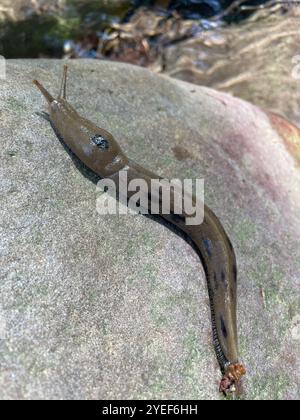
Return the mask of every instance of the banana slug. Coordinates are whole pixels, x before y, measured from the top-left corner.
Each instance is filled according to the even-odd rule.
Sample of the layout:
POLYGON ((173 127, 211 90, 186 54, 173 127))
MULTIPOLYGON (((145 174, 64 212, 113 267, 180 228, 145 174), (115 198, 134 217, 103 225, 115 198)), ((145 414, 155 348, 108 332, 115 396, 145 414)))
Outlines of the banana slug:
MULTIPOLYGON (((188 236, 194 244, 201 258, 206 275, 210 304, 214 347, 223 377, 220 384, 220 392, 226 393, 235 392, 240 379, 246 372, 244 366, 239 363, 238 355, 236 310, 237 302, 237 266, 235 254, 231 243, 225 231, 217 217, 208 207, 204 205, 204 219, 201 225, 192 226, 185 223, 184 215, 172 214, 173 201, 171 201, 171 214, 159 214, 165 219, 174 225, 188 236)), ((108 178, 117 182, 119 171, 127 170, 128 182, 134 179, 144 179, 150 187, 151 179, 159 179, 159 177, 134 162, 125 155, 112 135, 105 130, 79 115, 66 99, 67 67, 65 65, 59 97, 55 99, 37 80, 33 81, 45 98, 48 104, 50 120, 53 126, 68 147, 86 166, 102 178, 108 178)))

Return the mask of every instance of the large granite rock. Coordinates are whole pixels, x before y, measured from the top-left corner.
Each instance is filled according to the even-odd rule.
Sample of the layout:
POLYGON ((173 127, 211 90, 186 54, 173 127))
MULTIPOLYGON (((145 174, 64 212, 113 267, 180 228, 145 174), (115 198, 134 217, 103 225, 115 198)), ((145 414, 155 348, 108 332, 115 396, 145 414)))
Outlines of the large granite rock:
MULTIPOLYGON (((64 398, 68 399, 165 398, 218 399, 219 371, 212 346, 209 307, 204 273, 197 255, 185 241, 167 228, 144 216, 99 216, 96 211, 96 177, 75 163, 58 140, 48 122, 36 114, 45 108, 44 100, 30 82, 37 77, 54 94, 58 91, 62 68, 61 61, 17 60, 7 62, 7 81, 0 80, 1 155, 0 180, 1 210, 0 241, 0 398, 64 398)), ((83 114, 111 132, 130 156, 148 168, 167 177, 204 177, 206 182, 206 201, 222 220, 234 244, 239 264, 238 314, 241 357, 248 368, 243 397, 247 399, 299 399, 299 343, 300 213, 299 130, 278 116, 268 115, 250 104, 222 93, 153 74, 137 67, 103 62, 71 61, 68 92, 70 102, 83 114)))

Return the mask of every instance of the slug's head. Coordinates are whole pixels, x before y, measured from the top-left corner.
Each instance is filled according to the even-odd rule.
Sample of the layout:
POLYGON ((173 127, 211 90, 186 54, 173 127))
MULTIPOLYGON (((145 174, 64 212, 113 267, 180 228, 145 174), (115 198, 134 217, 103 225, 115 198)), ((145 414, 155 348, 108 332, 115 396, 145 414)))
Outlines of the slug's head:
POLYGON ((238 386, 242 376, 246 375, 246 370, 244 366, 241 364, 230 364, 226 370, 226 371, 221 381, 220 386, 220 392, 222 392, 226 395, 237 392, 238 390, 238 386))
POLYGON ((117 172, 127 164, 127 158, 122 152, 118 144, 114 138, 110 133, 77 114, 77 113, 66 100, 67 66, 64 66, 64 70, 59 97, 56 99, 45 89, 43 85, 36 80, 33 81, 45 98, 48 104, 51 123, 62 138, 64 142, 69 148, 79 159, 100 176, 105 177, 117 172))
POLYGON ((68 67, 69 66, 65 65, 64 68, 61 86, 60 92, 58 97, 57 100, 47 91, 41 83, 36 80, 33 80, 33 84, 36 85, 41 92, 45 98, 50 108, 53 103, 62 99, 66 100, 66 93, 67 73, 68 67))

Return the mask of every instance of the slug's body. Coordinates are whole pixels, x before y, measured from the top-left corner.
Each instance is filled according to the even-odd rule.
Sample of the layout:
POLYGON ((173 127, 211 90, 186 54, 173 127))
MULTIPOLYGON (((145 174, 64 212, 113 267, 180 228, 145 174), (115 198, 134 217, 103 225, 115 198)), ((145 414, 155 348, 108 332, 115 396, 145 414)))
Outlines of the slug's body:
MULTIPOLYGON (((219 390, 225 393, 236 390, 236 385, 245 373, 245 368, 238 361, 236 309, 237 281, 237 269, 236 260, 233 248, 229 239, 219 220, 209 208, 205 206, 203 224, 195 226, 185 224, 185 215, 172 214, 172 202, 171 204, 171 214, 160 214, 164 218, 170 222, 190 237, 198 250, 205 269, 210 300, 214 345, 218 360, 223 376, 219 390)), ((150 191, 151 180, 160 178, 127 158, 111 134, 79 115, 66 100, 66 80, 67 70, 66 65, 60 94, 58 99, 54 99, 39 82, 34 81, 35 85, 41 90, 48 103, 51 122, 66 144, 77 157, 88 167, 101 177, 117 181, 120 170, 126 170, 128 183, 134 179, 144 179, 149 187, 146 193, 149 201, 148 191, 150 191)), ((159 195, 156 200, 162 200, 159 195)))

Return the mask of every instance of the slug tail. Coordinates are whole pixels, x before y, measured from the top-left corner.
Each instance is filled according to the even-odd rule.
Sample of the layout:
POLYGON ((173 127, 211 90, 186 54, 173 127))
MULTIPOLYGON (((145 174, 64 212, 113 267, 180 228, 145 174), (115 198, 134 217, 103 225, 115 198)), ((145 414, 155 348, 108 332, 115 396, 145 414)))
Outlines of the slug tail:
POLYGON ((36 80, 33 80, 33 84, 39 89, 47 101, 49 105, 54 101, 54 99, 52 95, 45 89, 41 83, 36 80))
POLYGON ((246 374, 246 370, 244 366, 241 364, 230 364, 226 370, 226 371, 221 381, 220 386, 220 392, 224 393, 226 395, 237 392, 238 391, 239 383, 242 377, 246 374))

